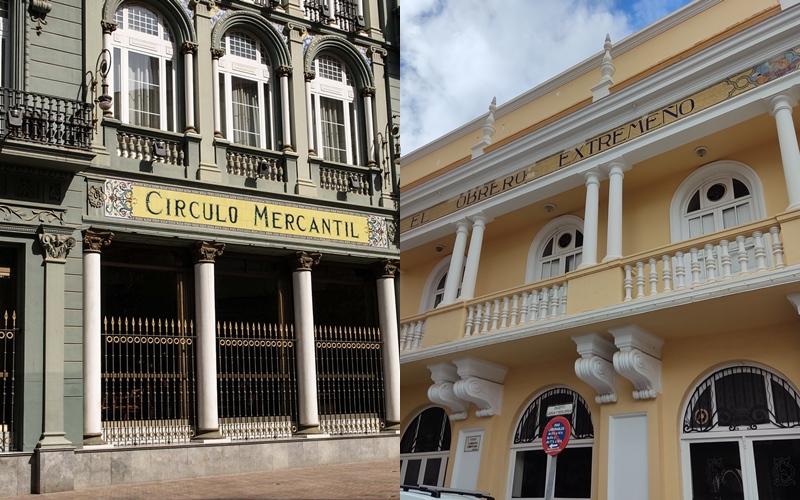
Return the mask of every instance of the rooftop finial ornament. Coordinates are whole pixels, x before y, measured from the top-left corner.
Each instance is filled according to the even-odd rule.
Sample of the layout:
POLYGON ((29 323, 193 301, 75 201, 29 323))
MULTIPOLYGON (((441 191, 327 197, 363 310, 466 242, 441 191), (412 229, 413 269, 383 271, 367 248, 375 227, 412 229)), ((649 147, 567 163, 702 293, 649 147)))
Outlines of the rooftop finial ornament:
POLYGON ((609 87, 614 84, 612 77, 615 71, 615 67, 612 61, 611 53, 612 45, 610 37, 607 33, 604 44, 604 53, 602 62, 600 66, 600 71, 602 76, 600 82, 591 89, 593 94, 593 102, 598 100, 610 94, 609 87))
POLYGON ((483 135, 479 143, 472 147, 472 159, 475 159, 483 154, 483 149, 491 144, 491 137, 495 134, 495 129, 493 125, 494 121, 494 113, 496 109, 496 97, 493 98, 489 107, 489 112, 482 129, 483 135))

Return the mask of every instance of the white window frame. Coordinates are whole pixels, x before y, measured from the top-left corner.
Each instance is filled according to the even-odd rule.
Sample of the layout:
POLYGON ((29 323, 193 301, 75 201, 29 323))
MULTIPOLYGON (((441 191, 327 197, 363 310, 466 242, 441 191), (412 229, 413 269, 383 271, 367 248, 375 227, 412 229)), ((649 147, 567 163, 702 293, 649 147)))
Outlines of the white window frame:
MULTIPOLYGON (((584 222, 581 218, 571 215, 565 215, 556 218, 545 224, 535 237, 530 247, 527 261, 525 283, 533 283, 544 279, 548 279, 551 277, 542 278, 542 264, 544 259, 541 256, 547 243, 550 239, 567 231, 576 231, 584 232, 584 222)), ((572 242, 573 248, 571 251, 566 251, 559 254, 555 249, 553 255, 546 259, 552 260, 556 257, 560 257, 565 258, 570 255, 577 256, 582 256, 582 250, 578 251, 574 247, 575 237, 572 242)), ((576 270, 580 263, 580 258, 576 258, 574 267, 576 270)))
POLYGON ((220 116, 224 116, 225 128, 222 132, 228 140, 234 141, 233 98, 232 86, 233 78, 238 78, 256 83, 258 90, 259 126, 258 143, 255 147, 271 150, 275 150, 275 114, 271 64, 263 43, 255 36, 244 30, 234 29, 225 33, 224 37, 225 55, 219 59, 219 71, 220 77, 224 82, 224 91, 220 93, 221 102, 215 105, 225 109, 220 109, 220 116), (231 54, 230 35, 244 34, 255 42, 256 60, 231 54), (266 64, 262 63, 262 59, 266 60, 266 64))
POLYGON ((316 148, 318 155, 329 161, 338 161, 325 154, 325 145, 321 116, 321 98, 327 98, 342 103, 345 137, 345 163, 353 165, 359 165, 360 157, 359 151, 360 131, 358 116, 360 107, 357 101, 355 85, 351 72, 343 60, 333 55, 327 53, 318 55, 313 62, 313 66, 316 76, 309 84, 311 93, 316 148), (337 61, 341 66, 341 81, 325 77, 320 70, 320 58, 329 57, 337 61))
MULTIPOLYGON (((516 470, 516 463, 517 453, 523 451, 542 451, 544 454, 541 438, 529 443, 512 443, 510 447, 508 474, 508 479, 506 493, 506 500, 543 500, 545 497, 513 497, 514 478, 516 470)), ((565 386, 558 386, 548 388, 538 392, 524 403, 517 419, 514 424, 512 435, 512 442, 514 434, 527 410, 537 399, 552 389, 566 389, 571 391, 576 394, 581 395, 577 391, 565 386)), ((571 438, 568 444, 569 449, 580 448, 592 448, 592 475, 594 475, 594 465, 597 459, 595 455, 594 442, 594 438, 577 439, 571 438)), ((551 474, 551 469, 553 462, 553 456, 547 455, 545 477, 549 479, 551 474)), ((573 499, 553 496, 553 500, 587 500, 585 499, 573 499)), ((545 483, 545 495, 549 485, 545 483)), ((589 409, 588 403, 585 408, 589 409)))
MULTIPOLYGON (((761 181, 755 171, 745 164, 734 161, 717 161, 704 166, 695 171, 684 180, 674 194, 670 208, 670 220, 671 242, 675 243, 689 239, 689 218, 686 213, 686 208, 691 198, 697 190, 701 189, 701 201, 707 188, 716 183, 721 183, 731 186, 730 179, 734 178, 742 182, 750 190, 751 221, 757 221, 766 217, 766 211, 761 181)), ((730 197, 692 214, 693 217, 701 213, 710 212, 715 214, 715 218, 721 218, 722 209, 737 205, 746 198, 732 199, 732 188, 726 193, 730 197)), ((716 231, 722 230, 721 225, 716 231)))
MULTIPOLYGON (((450 446, 447 450, 432 452, 410 453, 404 453, 400 455, 401 464, 400 473, 400 480, 402 485, 406 473, 409 461, 414 460, 421 460, 420 469, 417 482, 420 486, 425 472, 428 460, 441 458, 438 480, 436 486, 444 486, 444 481, 449 461, 452 444, 452 425, 451 428, 451 441, 450 446)), ((413 416, 409 422, 409 427, 422 413, 431 408, 440 408, 435 406, 429 406, 422 409, 413 416)), ((401 441, 408 429, 407 426, 401 434, 401 441)), ((447 416, 447 411, 442 408, 445 412, 447 416)), ((450 425, 449 418, 447 424, 450 425)))
POLYGON ((131 123, 130 118, 129 97, 130 91, 127 73, 129 66, 129 55, 133 53, 158 59, 159 77, 159 115, 160 129, 177 132, 179 127, 177 74, 178 60, 175 42, 165 40, 165 30, 173 38, 174 34, 161 14, 147 5, 127 1, 119 8, 117 16, 121 10, 124 16, 122 26, 112 33, 112 57, 115 74, 113 80, 116 106, 119 111, 119 119, 125 123, 131 123), (158 36, 130 29, 128 13, 131 7, 144 8, 158 17, 158 36), (172 103, 167 100, 167 86, 170 82, 173 90, 172 103), (173 119, 172 131, 167 127, 170 107, 173 119), (172 62, 172 71, 167 73, 167 61, 172 62))
MULTIPOLYGON (((782 429, 772 424, 759 424, 759 430, 748 430, 745 426, 734 432, 718 426, 710 431, 683 433, 683 417, 689 407, 693 404, 692 397, 697 388, 702 385, 715 373, 726 368, 739 367, 753 367, 769 372, 772 376, 786 381, 796 393, 800 393, 791 381, 776 371, 757 363, 748 362, 733 364, 715 368, 712 372, 701 378, 699 383, 688 391, 685 403, 682 408, 680 423, 681 429, 680 434, 682 493, 685 500, 692 500, 692 483, 690 445, 694 443, 737 442, 739 446, 739 456, 742 468, 741 473, 745 500, 758 500, 757 479, 755 469, 754 442, 766 440, 779 440, 800 439, 800 427, 782 429)), ((717 402, 712 398, 712 408, 717 402)), ((768 402, 773 399, 768 397, 768 402)))
MULTIPOLYGON (((437 286, 441 280, 449 271, 450 262, 452 259, 452 254, 447 256, 434 266, 427 279, 423 291, 418 313, 423 313, 435 308, 437 295, 445 293, 443 289, 438 289, 437 286)), ((461 293, 461 283, 459 283, 457 294, 457 299, 461 293)), ((462 268, 461 276, 463 282, 464 269, 462 268)), ((466 255, 463 260, 466 261, 466 255)))

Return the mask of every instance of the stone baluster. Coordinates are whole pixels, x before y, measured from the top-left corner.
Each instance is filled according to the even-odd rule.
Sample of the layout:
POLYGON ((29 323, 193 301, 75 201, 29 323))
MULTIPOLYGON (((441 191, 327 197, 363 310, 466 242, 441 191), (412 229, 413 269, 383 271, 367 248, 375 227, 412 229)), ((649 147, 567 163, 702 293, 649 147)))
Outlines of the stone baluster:
POLYGON ((422 342, 423 336, 423 331, 425 324, 423 321, 418 321, 415 326, 413 340, 412 348, 414 349, 419 348, 422 342))
POLYGON ((767 269, 766 254, 763 238, 763 234, 759 231, 753 232, 753 236, 755 243, 755 253, 757 270, 763 270, 767 269))
POLYGON ((561 291, 561 309, 560 314, 564 315, 565 313, 566 315, 567 305, 567 282, 566 282, 562 284, 561 291))
POLYGON ((629 264, 624 267, 625 272, 624 287, 625 295, 624 302, 628 302, 632 300, 632 289, 633 285, 632 274, 632 268, 629 264))
POLYGON ((529 314, 528 321, 531 322, 538 320, 539 306, 539 291, 533 290, 530 296, 530 306, 528 316, 529 314))
POLYGON ((714 246, 711 244, 706 244, 704 248, 704 252, 707 283, 712 283, 716 281, 716 259, 714 253, 714 246))
POLYGON ((637 280, 636 278, 637 286, 637 292, 636 299, 641 298, 645 296, 644 291, 645 284, 644 267, 644 262, 637 262, 636 267, 637 265, 637 280))
POLYGON ((405 351, 407 349, 406 344, 408 340, 408 334, 409 324, 404 324, 401 329, 400 336, 400 347, 401 351, 405 351))
POLYGON ((510 327, 516 327, 519 308, 519 295, 514 294, 512 300, 512 304, 510 318, 510 327))
POLYGON ((690 250, 691 254, 691 267, 692 281, 692 285, 696 285, 700 283, 700 264, 698 258, 698 248, 693 248, 690 250))
POLYGON ((774 226, 769 231, 772 237, 772 251, 776 269, 781 269, 785 267, 785 264, 783 258, 783 247, 780 239, 779 228, 774 226))
POLYGON ((503 306, 501 311, 500 320, 500 328, 503 329, 508 326, 507 321, 508 323, 509 311, 509 297, 503 297, 503 306))
POLYGON ((482 328, 481 333, 486 333, 489 331, 489 327, 491 318, 491 303, 488 301, 484 303, 484 315, 482 328))
POLYGON ((749 273, 748 266, 748 257, 746 248, 745 244, 746 238, 742 235, 736 237, 737 247, 737 257, 740 267, 740 275, 745 275, 749 273))
POLYGON ((722 268, 722 279, 726 279, 732 277, 731 268, 731 257, 729 251, 729 242, 726 240, 721 240, 720 245, 720 260, 722 268))
POLYGON ((651 258, 649 261, 649 276, 650 290, 649 295, 653 296, 658 294, 657 288, 658 282, 657 266, 657 262, 655 258, 651 258))
POLYGON ((468 315, 466 321, 465 337, 471 336, 474 317, 475 310, 475 306, 468 306, 468 315))
POLYGON ((549 309, 549 287, 543 287, 540 294, 540 303, 539 305, 540 319, 545 319, 548 317, 549 309))
POLYGON ((662 269, 662 280, 664 284, 663 292, 670 292, 672 289, 671 283, 672 281, 672 272, 670 268, 670 258, 667 254, 662 257, 663 266, 662 269))
POLYGON ((524 324, 528 320, 529 310, 529 300, 532 300, 527 292, 522 292, 522 302, 520 314, 520 324, 524 324))
POLYGON ((550 312, 549 316, 552 317, 557 316, 560 303, 559 286, 554 284, 551 290, 551 299, 550 312))
POLYGON ((491 327, 490 331, 496 330, 498 326, 498 322, 500 314, 500 303, 499 299, 495 299, 494 304, 491 320, 491 327))

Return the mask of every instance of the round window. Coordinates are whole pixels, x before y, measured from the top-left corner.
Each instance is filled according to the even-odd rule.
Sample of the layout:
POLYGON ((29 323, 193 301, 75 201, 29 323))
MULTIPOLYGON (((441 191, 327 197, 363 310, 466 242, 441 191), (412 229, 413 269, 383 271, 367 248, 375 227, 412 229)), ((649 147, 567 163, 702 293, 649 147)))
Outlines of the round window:
POLYGON ((712 202, 718 201, 724 197, 726 192, 726 187, 722 184, 718 183, 711 186, 707 191, 707 199, 712 202))
POLYGON ((572 241, 572 237, 571 233, 565 233, 560 236, 558 240, 559 247, 563 249, 564 248, 568 247, 572 241))

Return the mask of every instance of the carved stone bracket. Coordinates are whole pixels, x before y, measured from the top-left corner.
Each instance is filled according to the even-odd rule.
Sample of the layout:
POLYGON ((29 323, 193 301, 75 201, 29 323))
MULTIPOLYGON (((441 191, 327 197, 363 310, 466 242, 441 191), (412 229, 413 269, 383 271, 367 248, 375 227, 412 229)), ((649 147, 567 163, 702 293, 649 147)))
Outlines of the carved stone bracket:
POLYGON ((450 420, 464 420, 468 415, 469 402, 456 397, 453 391, 454 383, 459 380, 456 367, 450 363, 440 363, 426 366, 431 372, 431 377, 434 383, 428 390, 428 399, 433 403, 449 408, 453 412, 449 415, 450 420))
POLYGON ((373 57, 376 54, 380 55, 383 59, 386 59, 388 55, 388 51, 385 49, 381 47, 377 46, 369 46, 367 49, 367 53, 369 57, 373 57))
POLYGON ((291 22, 287 22, 284 27, 284 35, 290 37, 291 40, 298 41, 302 41, 305 37, 308 32, 306 27, 300 24, 295 23, 291 22))
POLYGON ((208 262, 213 263, 218 256, 222 255, 225 247, 225 243, 211 243, 203 241, 198 241, 193 244, 192 249, 193 257, 195 263, 206 263, 208 262))
POLYGON ((395 260, 388 259, 384 259, 378 263, 376 268, 377 272, 378 278, 394 278, 396 273, 399 268, 399 261, 395 260))
POLYGON ((601 337, 595 333, 571 338, 577 345, 578 352, 582 357, 575 361, 575 372, 579 378, 594 388, 598 392, 595 401, 599 404, 617 402, 615 371, 612 361, 616 349, 613 343, 601 337))
POLYGON ((69 251, 74 248, 77 242, 74 237, 67 235, 42 232, 38 235, 40 243, 45 252, 44 259, 45 262, 65 263, 69 251))
POLYGON ((618 373, 632 382, 635 389, 633 393, 634 399, 653 399, 662 391, 660 351, 664 341, 634 324, 608 330, 614 336, 616 346, 621 350, 614 354, 613 361, 614 367, 618 373))
POLYGON ((457 368, 457 372, 461 379, 454 384, 453 391, 455 396, 461 399, 475 403, 479 408, 475 416, 482 417, 500 415, 503 395, 503 381, 507 371, 505 367, 475 358, 465 358, 453 361, 457 368))
POLYGON ((29 0, 28 12, 32 21, 38 22, 37 23, 36 29, 37 35, 41 35, 42 31, 42 26, 48 24, 46 18, 52 8, 52 3, 48 0, 29 0))
POLYGON ((291 258, 291 264, 294 271, 311 271, 312 267, 318 265, 321 259, 321 253, 309 253, 301 251, 297 251, 291 258))
POLYGON ((113 232, 100 232, 88 229, 83 233, 83 242, 84 246, 83 249, 84 253, 101 253, 103 247, 110 245, 111 241, 115 235, 113 232))

